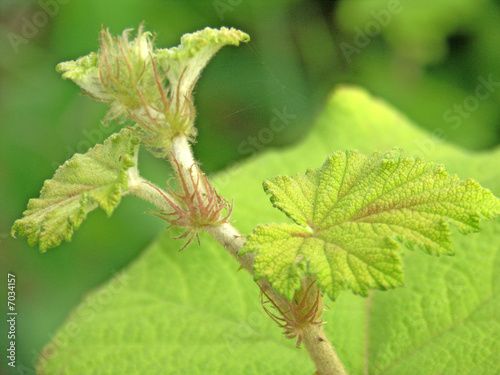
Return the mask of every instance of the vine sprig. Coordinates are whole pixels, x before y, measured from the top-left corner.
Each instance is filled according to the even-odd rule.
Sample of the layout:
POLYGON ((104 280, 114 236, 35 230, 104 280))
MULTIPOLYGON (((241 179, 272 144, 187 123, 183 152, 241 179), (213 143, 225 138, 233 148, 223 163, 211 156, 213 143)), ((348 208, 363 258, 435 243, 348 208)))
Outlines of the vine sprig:
MULTIPOLYGON (((263 307, 266 312, 284 331, 285 337, 292 339, 297 338, 297 348, 303 342, 317 369, 317 373, 327 375, 331 374, 340 375, 347 374, 333 346, 326 336, 321 319, 323 308, 323 302, 322 295, 318 288, 314 286, 315 281, 309 281, 306 289, 300 288, 294 293, 294 297, 290 300, 274 289, 265 278, 259 278, 255 280, 267 301, 262 301, 263 307), (269 301, 278 314, 271 312, 265 305, 269 301)), ((229 213, 211 222, 206 222, 202 225, 193 225, 178 239, 188 237, 188 231, 192 231, 191 236, 201 230, 205 231, 221 244, 239 263, 241 268, 245 269, 253 276, 255 255, 241 253, 246 239, 229 221, 229 215, 232 210, 232 204, 228 209, 228 203, 216 193, 214 188, 206 181, 209 190, 213 192, 215 198, 209 199, 206 195, 207 202, 220 201, 218 207, 215 211, 219 216, 223 209, 227 209, 229 213)), ((176 174, 190 176, 191 186, 181 183, 185 191, 189 191, 194 198, 198 195, 189 189, 197 187, 200 173, 202 178, 206 178, 193 160, 191 148, 186 138, 173 140, 178 147, 173 147, 171 159, 175 166, 176 174)), ((166 191, 142 179, 133 193, 139 197, 143 198, 156 205, 163 212, 175 212, 175 200, 179 198, 177 194, 166 191)), ((193 213, 187 222, 199 220, 198 213, 193 213)), ((181 181, 187 177, 180 177, 181 181)))
POLYGON ((75 60, 59 64, 57 70, 80 86, 87 95, 110 106, 107 118, 128 119, 134 123, 83 154, 76 154, 56 171, 53 179, 45 181, 39 198, 30 200, 22 218, 13 223, 12 233, 28 237, 30 245, 39 243, 42 251, 69 240, 89 212, 100 206, 110 216, 124 195, 135 195, 155 205, 158 210, 152 213, 184 231, 177 239, 187 239, 183 249, 195 238, 200 242, 199 232, 204 231, 214 238, 253 276, 261 291, 263 309, 284 331, 286 337, 304 344, 316 367, 317 375, 346 374, 344 367, 324 331, 322 317, 325 294, 334 302, 343 289, 365 296, 373 289, 386 290, 404 285, 400 245, 435 255, 453 255, 450 225, 465 233, 478 231, 480 219, 491 219, 500 213, 500 200, 473 180, 461 181, 456 175, 450 176, 443 166, 407 157, 401 149, 365 156, 356 151, 338 151, 327 157, 322 167, 291 176, 280 176, 264 182, 264 189, 271 197, 272 204, 288 216, 294 223, 258 225, 250 235, 244 237, 229 221, 234 205, 218 194, 193 157, 191 145, 196 136, 193 90, 203 68, 221 47, 249 41, 248 35, 234 28, 206 29, 182 36, 180 46, 167 49, 154 48, 154 37, 141 26, 133 39, 129 29, 116 38, 103 28, 100 35, 100 50, 75 60), (175 179, 165 190, 141 177, 137 164, 140 143, 157 157, 165 158, 173 167, 175 179))

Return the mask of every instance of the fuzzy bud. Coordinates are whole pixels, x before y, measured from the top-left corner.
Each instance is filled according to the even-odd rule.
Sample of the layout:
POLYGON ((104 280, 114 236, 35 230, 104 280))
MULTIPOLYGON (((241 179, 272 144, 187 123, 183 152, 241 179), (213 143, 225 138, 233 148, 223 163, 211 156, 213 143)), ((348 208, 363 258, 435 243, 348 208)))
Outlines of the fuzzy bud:
POLYGON ((152 33, 144 32, 141 25, 135 38, 130 38, 130 30, 125 30, 121 36, 113 37, 108 30, 102 30, 100 36, 100 50, 73 61, 60 63, 57 67, 57 71, 63 74, 63 78, 72 80, 81 87, 86 94, 95 99, 110 104, 110 109, 106 118, 110 119, 127 116, 138 124, 138 132, 146 146, 159 156, 166 156, 171 145, 171 140, 177 135, 182 134, 193 141, 197 131, 194 126, 195 112, 192 97, 192 92, 199 75, 207 63, 216 52, 225 45, 237 45, 242 41, 249 41, 248 35, 238 30, 223 28, 219 30, 208 28, 182 37, 180 46, 167 49, 154 49, 152 33))

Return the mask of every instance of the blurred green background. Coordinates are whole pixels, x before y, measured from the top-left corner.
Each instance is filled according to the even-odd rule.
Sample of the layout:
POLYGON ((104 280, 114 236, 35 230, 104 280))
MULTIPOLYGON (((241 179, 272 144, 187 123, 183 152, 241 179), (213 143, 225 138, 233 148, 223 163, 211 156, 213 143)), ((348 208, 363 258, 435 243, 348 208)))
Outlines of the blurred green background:
MULTIPOLYGON (((358 83, 393 105, 439 138, 472 150, 494 148, 500 141, 500 3, 489 0, 400 0, 283 1, 241 0, 194 1, 42 0, 38 1, 0 0, 0 302, 6 312, 7 272, 15 273, 17 280, 17 373, 30 375, 39 351, 74 307, 90 289, 96 287, 133 260, 166 224, 151 215, 144 214, 149 208, 146 203, 126 197, 110 219, 101 211, 92 212, 71 241, 42 255, 24 239, 14 240, 8 235, 13 221, 21 215, 30 197, 37 197, 44 180, 52 176, 56 168, 75 152, 84 152, 96 143, 100 143, 118 127, 115 123, 104 126, 101 122, 107 107, 82 95, 72 82, 62 80, 54 69, 58 62, 75 59, 98 48, 98 34, 102 24, 116 34, 127 28, 136 28, 144 20, 146 29, 157 33, 156 43, 160 47, 177 46, 180 35, 207 27, 233 26, 249 33, 253 41, 238 48, 226 47, 209 64, 197 86, 195 100, 199 133, 195 154, 207 172, 212 173, 268 147, 282 147, 301 140, 308 132, 329 93, 336 84, 358 83), (282 131, 269 131, 276 120, 284 125, 282 131)), ((142 151, 141 165, 144 175, 157 183, 164 183, 168 170, 167 165, 142 151)), ((0 320, 0 343, 3 354, 7 346, 5 319, 0 320)), ((5 357, 2 353, 0 373, 7 373, 5 357)))

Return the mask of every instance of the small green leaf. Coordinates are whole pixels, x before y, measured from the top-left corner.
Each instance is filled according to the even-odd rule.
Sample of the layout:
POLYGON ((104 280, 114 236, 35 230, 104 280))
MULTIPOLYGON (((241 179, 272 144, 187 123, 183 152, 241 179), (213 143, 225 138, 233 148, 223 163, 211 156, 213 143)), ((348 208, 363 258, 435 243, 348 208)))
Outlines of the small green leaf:
POLYGON ((188 95, 203 69, 213 56, 223 47, 227 45, 231 45, 238 46, 240 42, 248 42, 250 39, 249 35, 237 29, 223 27, 220 29, 213 29, 208 27, 204 29, 196 32, 183 35, 179 46, 166 49, 159 49, 155 50, 155 58, 164 69, 171 85, 175 87, 179 85, 178 89, 182 97, 188 95))
POLYGON ((97 54, 93 52, 74 61, 68 61, 59 63, 56 68, 57 72, 62 74, 62 79, 70 79, 83 89, 85 93, 94 99, 110 104, 110 115, 117 116, 122 114, 129 110, 135 110, 142 108, 144 100, 150 101, 156 99, 158 95, 158 90, 156 86, 154 71, 150 56, 154 52, 151 32, 145 32, 141 25, 135 38, 131 38, 131 29, 127 29, 118 37, 112 36, 108 30, 102 30, 100 34, 100 49, 97 54))
POLYGON ((85 154, 76 154, 56 171, 53 179, 45 181, 39 198, 30 200, 27 209, 23 214, 23 218, 16 221, 11 229, 13 237, 18 231, 22 237, 27 237, 31 246, 39 242, 41 252, 59 245, 63 239, 69 241, 73 233, 86 217, 87 213, 99 206, 110 216, 127 190, 128 180, 127 170, 135 165, 134 157, 137 153, 138 140, 133 132, 128 129, 123 129, 120 133, 114 134, 107 139, 103 145, 98 145, 91 149, 85 154))
POLYGON ((368 157, 355 151, 337 152, 328 157, 321 168, 307 171, 306 175, 279 176, 272 180, 264 182, 264 188, 270 195, 273 204, 298 224, 284 225, 271 224, 257 227, 247 240, 242 253, 257 252, 254 265, 255 279, 266 278, 277 291, 290 298, 299 287, 303 276, 308 274, 316 276, 321 289, 334 300, 342 289, 350 289, 356 294, 367 295, 371 288, 385 289, 403 285, 403 277, 398 247, 394 239, 406 245, 409 249, 420 248, 430 254, 454 254, 451 245, 449 223, 453 224, 463 233, 478 231, 481 218, 491 219, 500 213, 500 200, 473 180, 460 181, 456 175, 449 176, 443 166, 403 156, 401 151, 396 149, 385 154, 375 153, 368 157))
POLYGON ((61 74, 63 79, 69 79, 73 81, 82 88, 84 92, 100 101, 108 102, 112 102, 113 98, 111 94, 107 92, 99 83, 99 55, 93 52, 89 54, 81 57, 74 61, 61 62, 56 66, 56 71, 61 74))

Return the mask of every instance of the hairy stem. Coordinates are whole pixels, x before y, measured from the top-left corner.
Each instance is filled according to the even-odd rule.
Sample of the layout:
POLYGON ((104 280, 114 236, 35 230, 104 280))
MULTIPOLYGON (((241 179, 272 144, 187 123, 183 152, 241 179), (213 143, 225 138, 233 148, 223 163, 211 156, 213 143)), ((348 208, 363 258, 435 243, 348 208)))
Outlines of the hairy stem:
POLYGON ((328 339, 325 333, 322 325, 310 324, 303 329, 302 340, 311 358, 315 364, 317 371, 316 373, 320 375, 347 375, 343 365, 340 360, 332 345, 328 339))
POLYGON ((199 174, 199 169, 193 167, 196 163, 193 156, 189 142, 186 136, 181 134, 176 136, 172 140, 171 149, 171 153, 169 156, 169 160, 171 164, 175 170, 175 164, 179 164, 179 173, 181 173, 186 181, 187 184, 190 191, 194 191, 193 180, 196 181, 200 178, 195 174, 199 174))
POLYGON ((248 271, 251 274, 253 274, 253 265, 254 255, 249 253, 242 256, 237 255, 243 246, 245 239, 239 232, 238 230, 228 223, 220 225, 207 227, 203 229, 220 243, 241 265, 241 267, 248 271))
MULTIPOLYGON (((323 375, 343 375, 347 374, 332 345, 328 340, 321 324, 307 324, 302 329, 302 338, 306 348, 317 369, 316 374, 323 375)), ((241 267, 253 275, 254 254, 246 254, 239 257, 239 252, 244 245, 245 237, 229 223, 217 225, 210 225, 201 228, 216 240, 240 263, 241 267)), ((165 191, 134 174, 130 174, 129 187, 129 193, 135 195, 152 203, 157 207, 163 210, 170 211, 170 206, 164 196, 175 202, 175 198, 165 191)), ((190 173, 200 173, 197 168, 191 168, 195 163, 188 140, 184 135, 178 135, 172 141, 170 162, 179 164, 180 173, 184 174, 186 180, 191 182, 190 173)), ((263 292, 267 294, 282 311, 288 311, 290 304, 285 298, 276 293, 266 280, 259 280, 257 283, 263 292)), ((189 187, 194 189, 194 185, 189 187)))
POLYGON ((144 179, 139 177, 140 178, 131 179, 129 180, 128 189, 128 193, 132 194, 149 202, 153 204, 158 208, 167 212, 170 212, 172 209, 167 200, 165 200, 164 196, 168 197, 172 201, 176 201, 175 197, 172 196, 167 192, 144 179))

